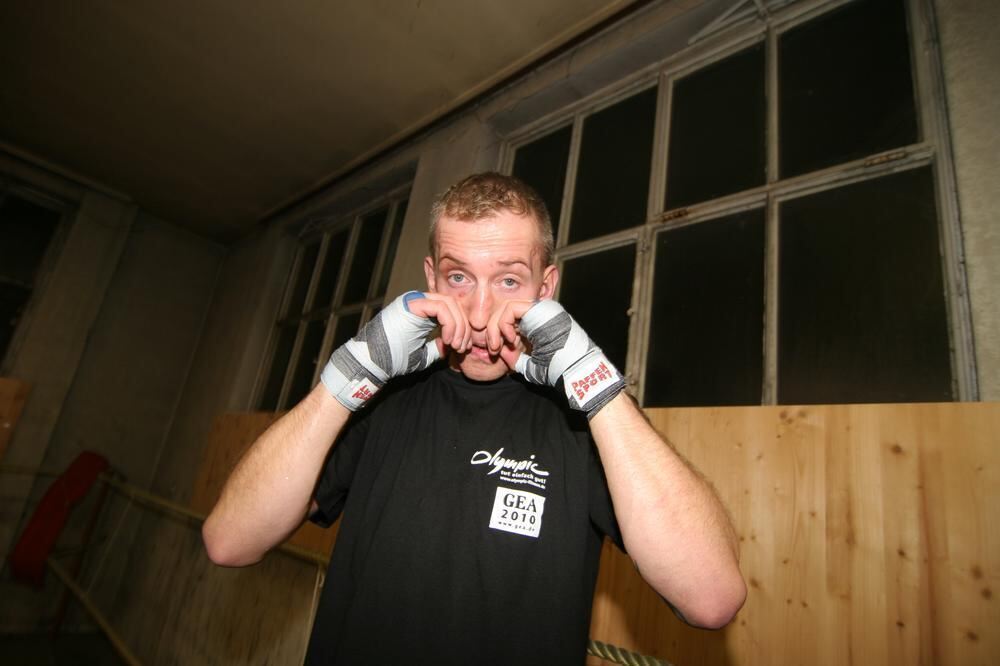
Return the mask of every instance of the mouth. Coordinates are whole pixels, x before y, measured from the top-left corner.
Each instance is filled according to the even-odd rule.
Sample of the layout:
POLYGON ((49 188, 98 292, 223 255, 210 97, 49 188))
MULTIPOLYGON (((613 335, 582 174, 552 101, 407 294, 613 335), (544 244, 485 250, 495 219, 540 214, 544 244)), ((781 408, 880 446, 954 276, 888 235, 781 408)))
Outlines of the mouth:
POLYGON ((495 360, 490 354, 488 349, 484 346, 473 344, 470 349, 466 352, 466 356, 471 357, 482 362, 491 363, 495 360))

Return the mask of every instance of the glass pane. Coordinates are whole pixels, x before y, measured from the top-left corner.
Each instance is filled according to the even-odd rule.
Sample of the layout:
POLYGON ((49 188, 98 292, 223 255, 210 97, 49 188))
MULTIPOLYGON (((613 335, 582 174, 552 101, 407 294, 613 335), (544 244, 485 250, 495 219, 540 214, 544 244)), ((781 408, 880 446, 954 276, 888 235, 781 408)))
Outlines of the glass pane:
POLYGON ((311 310, 327 307, 331 305, 336 288, 338 277, 343 261, 343 257, 349 236, 350 229, 349 227, 331 236, 323 266, 320 275, 316 293, 311 310))
POLYGON ((545 203, 552 221, 554 237, 558 237, 558 225, 563 196, 571 138, 572 126, 566 126, 517 149, 512 172, 516 176, 536 189, 545 203))
POLYGON ((371 282, 388 212, 388 208, 383 208, 362 218, 360 233, 351 262, 349 274, 343 298, 341 304, 350 304, 365 300, 371 282))
POLYGON ((286 314, 287 317, 299 317, 303 311, 303 307, 321 243, 317 241, 303 248, 298 272, 294 280, 293 288, 286 314))
POLYGON ((362 315, 362 311, 357 313, 340 316, 337 321, 334 334, 332 349, 336 349, 349 340, 359 330, 362 315))
MULTIPOLYGON (((290 408, 296 405, 314 386, 313 378, 319 361, 318 355, 321 347, 326 327, 326 320, 315 320, 307 323, 303 344, 298 358, 289 393, 285 406, 290 408)), ((324 364, 327 359, 323 359, 324 364)))
POLYGON ((35 273, 42 259, 61 216, 59 213, 16 196, 9 195, 0 202, 0 277, 28 286, 33 285, 35 273))
POLYGON ((947 401, 952 399, 949 342, 937 226, 933 176, 930 168, 921 168, 789 201, 781 205, 779 307, 779 402, 787 404, 812 403, 947 401))
POLYGON ((21 315, 31 295, 31 290, 21 286, 0 282, 0 362, 4 358, 9 344, 12 339, 21 315))
POLYGON ((624 246, 564 261, 559 299, 562 305, 603 351, 620 372, 625 373, 630 319, 628 313, 631 303, 635 261, 635 244, 624 246))
POLYGON ((644 406, 704 406, 760 404, 762 399, 765 253, 763 210, 755 210, 658 233, 656 240, 656 254, 651 319, 644 393, 644 406))
POLYGON ((902 0, 861 0, 848 4, 782 35, 779 40, 779 99, 780 169, 782 177, 793 176, 918 141, 918 133, 905 14, 902 0))
POLYGON ((666 195, 666 208, 677 208, 763 185, 766 180, 766 113, 764 73, 765 69, 764 48, 761 44, 700 70, 677 81, 673 87, 666 195))
POLYGON ((408 204, 408 200, 404 200, 398 203, 395 216, 392 224, 391 235, 386 249, 386 253, 376 290, 373 297, 381 297, 385 295, 390 277, 406 211, 408 204))
POLYGON ((575 186, 568 242, 574 243, 645 223, 652 150, 652 143, 656 104, 656 89, 652 88, 589 116, 584 122, 577 177, 575 186))
POLYGON ((278 401, 298 329, 296 324, 281 327, 276 344, 269 376, 258 406, 261 411, 273 411, 277 409, 278 401))

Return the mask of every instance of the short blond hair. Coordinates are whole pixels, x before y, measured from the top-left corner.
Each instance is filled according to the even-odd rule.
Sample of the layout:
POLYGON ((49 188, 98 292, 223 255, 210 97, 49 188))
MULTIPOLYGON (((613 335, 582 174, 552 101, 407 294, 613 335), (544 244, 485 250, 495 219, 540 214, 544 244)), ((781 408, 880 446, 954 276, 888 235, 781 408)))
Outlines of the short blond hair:
POLYGON ((543 267, 551 264, 554 251, 554 240, 551 220, 544 201, 532 187, 515 177, 493 172, 484 172, 469 176, 453 185, 436 199, 432 205, 429 234, 429 248, 431 256, 437 261, 436 244, 436 231, 438 222, 443 216, 464 221, 476 221, 488 218, 505 211, 531 218, 536 222, 539 233, 543 267))

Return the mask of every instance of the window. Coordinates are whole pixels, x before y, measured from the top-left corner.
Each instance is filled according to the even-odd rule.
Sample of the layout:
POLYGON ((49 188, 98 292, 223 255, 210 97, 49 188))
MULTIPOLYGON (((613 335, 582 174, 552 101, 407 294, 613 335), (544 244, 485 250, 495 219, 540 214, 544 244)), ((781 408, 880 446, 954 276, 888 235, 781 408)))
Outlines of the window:
POLYGON ((764 286, 764 246, 765 224, 763 209, 758 209, 708 220, 703 223, 667 228, 655 234, 655 264, 647 360, 646 403, 653 405, 695 406, 760 404, 762 399, 764 286))
POLYGON ((763 44, 758 44, 678 79, 673 86, 667 178, 665 195, 667 209, 695 204, 762 185, 766 182, 766 147, 765 64, 763 44))
POLYGON ((610 360, 618 367, 625 367, 628 343, 629 305, 632 295, 636 250, 636 243, 627 243, 621 246, 602 251, 564 260, 561 280, 563 296, 562 303, 588 333, 601 341, 602 348, 610 360))
POLYGON ((4 358, 36 285, 38 272, 61 217, 60 211, 37 202, 28 195, 23 196, 13 193, 0 191, 0 361, 4 358))
POLYGON ((927 166, 800 197, 780 204, 779 314, 778 327, 779 360, 778 402, 814 403, 946 401, 952 399, 946 308, 940 263, 933 175, 927 166))
POLYGON ((323 222, 318 230, 313 226, 303 234, 286 291, 285 300, 272 337, 269 366, 266 370, 257 403, 260 410, 271 411, 291 408, 314 387, 329 356, 335 348, 350 338, 382 307, 408 202, 406 190, 394 194, 354 215, 323 222))
POLYGON ((566 166, 568 162, 571 137, 571 126, 566 126, 519 150, 513 165, 513 175, 533 184, 549 210, 553 228, 554 237, 558 237, 560 216, 566 177, 566 166))
POLYGON ((622 369, 645 406, 935 401, 976 398, 975 377, 957 217, 949 183, 953 177, 940 89, 924 17, 908 15, 925 10, 903 0, 833 1, 825 3, 784 3, 763 22, 757 18, 681 54, 626 87, 583 101, 511 138, 505 159, 510 172, 539 187, 559 224, 556 258, 563 274, 558 297, 622 369))
POLYGON ((574 243, 642 224, 645 218, 655 117, 656 90, 648 89, 632 95, 617 103, 588 115, 582 122, 582 133, 571 217, 573 223, 569 226, 568 243, 574 243))

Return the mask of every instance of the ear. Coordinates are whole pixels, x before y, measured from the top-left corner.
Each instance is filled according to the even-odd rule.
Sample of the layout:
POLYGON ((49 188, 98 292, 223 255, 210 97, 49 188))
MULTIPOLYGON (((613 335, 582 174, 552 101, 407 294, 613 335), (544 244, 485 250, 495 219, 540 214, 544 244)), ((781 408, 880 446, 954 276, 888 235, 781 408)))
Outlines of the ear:
POLYGON ((558 268, 554 265, 550 265, 544 269, 542 283, 539 289, 538 299, 553 299, 560 276, 558 268))
POLYGON ((429 292, 436 293, 436 272, 433 257, 427 256, 424 261, 424 269, 428 290, 429 292))

